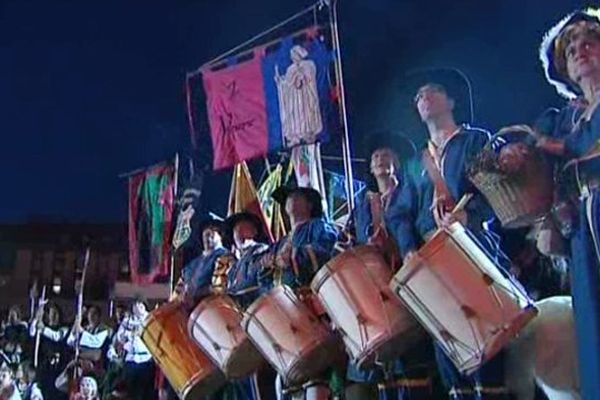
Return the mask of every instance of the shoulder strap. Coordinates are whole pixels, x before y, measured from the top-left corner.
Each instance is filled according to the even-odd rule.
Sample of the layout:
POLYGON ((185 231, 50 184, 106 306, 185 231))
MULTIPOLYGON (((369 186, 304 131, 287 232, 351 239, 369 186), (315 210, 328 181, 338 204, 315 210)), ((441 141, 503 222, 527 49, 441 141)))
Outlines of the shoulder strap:
POLYGON ((422 157, 422 161, 434 186, 434 200, 438 198, 444 198, 446 202, 446 206, 450 208, 454 206, 455 201, 452 196, 443 178, 439 169, 435 163, 430 148, 423 149, 422 157))

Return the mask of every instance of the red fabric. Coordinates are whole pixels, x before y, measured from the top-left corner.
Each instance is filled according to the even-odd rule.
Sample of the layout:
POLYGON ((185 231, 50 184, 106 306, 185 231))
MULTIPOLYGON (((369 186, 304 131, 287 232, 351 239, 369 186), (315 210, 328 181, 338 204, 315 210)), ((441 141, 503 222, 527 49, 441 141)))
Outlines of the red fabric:
POLYGON ((213 166, 215 170, 232 166, 240 162, 265 155, 268 151, 268 126, 263 84, 263 76, 261 68, 262 50, 256 50, 252 59, 220 70, 203 72, 203 81, 207 99, 208 116, 213 146, 213 166))

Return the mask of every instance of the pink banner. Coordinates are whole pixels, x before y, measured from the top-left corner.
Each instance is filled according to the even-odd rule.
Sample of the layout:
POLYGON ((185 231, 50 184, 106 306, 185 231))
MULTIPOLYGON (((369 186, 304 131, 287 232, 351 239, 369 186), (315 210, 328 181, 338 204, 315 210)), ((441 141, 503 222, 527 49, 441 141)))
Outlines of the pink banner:
POLYGON ((253 59, 215 71, 205 71, 202 76, 207 99, 208 115, 213 145, 213 169, 219 169, 226 168, 242 161, 265 155, 268 151, 268 128, 263 83, 263 75, 261 69, 261 52, 255 51, 253 59))

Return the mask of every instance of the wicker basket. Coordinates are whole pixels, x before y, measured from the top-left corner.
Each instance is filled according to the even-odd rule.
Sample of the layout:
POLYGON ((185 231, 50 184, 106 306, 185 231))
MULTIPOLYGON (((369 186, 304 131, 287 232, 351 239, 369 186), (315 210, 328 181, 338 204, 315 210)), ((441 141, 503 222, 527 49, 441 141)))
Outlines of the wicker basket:
POLYGON ((548 213, 552 205, 553 197, 553 187, 552 170, 550 165, 539 152, 534 151, 534 156, 529 160, 518 174, 508 175, 496 172, 480 171, 470 176, 470 179, 487 200, 500 220, 504 228, 518 228, 532 225, 548 213))

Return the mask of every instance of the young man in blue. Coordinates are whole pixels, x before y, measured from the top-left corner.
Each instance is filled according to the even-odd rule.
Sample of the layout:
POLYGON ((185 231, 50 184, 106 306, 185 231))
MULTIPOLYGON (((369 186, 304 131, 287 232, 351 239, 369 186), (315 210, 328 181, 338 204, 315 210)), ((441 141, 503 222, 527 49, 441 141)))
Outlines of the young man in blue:
POLYGON ((195 306, 198 301, 210 293, 213 276, 214 271, 219 259, 229 253, 223 245, 223 233, 224 227, 222 221, 210 219, 200 224, 201 239, 202 245, 202 253, 184 266, 180 280, 177 286, 176 291, 181 293, 188 308, 195 306))
MULTIPOLYGON (((395 204, 403 200, 399 197, 403 171, 402 163, 415 155, 416 149, 413 143, 404 136, 387 132, 378 132, 372 136, 370 146, 370 171, 374 184, 372 188, 359 197, 354 212, 354 229, 357 244, 373 244, 380 248, 393 271, 400 267, 401 259, 396 243, 388 231, 385 221, 395 204)), ((345 396, 350 400, 354 399, 375 398, 382 400, 393 399, 397 400, 432 399, 432 384, 428 368, 434 364, 430 339, 425 337, 422 342, 402 358, 385 365, 362 370, 350 362, 346 376, 349 383, 345 396)))
MULTIPOLYGON (((300 298, 307 301, 308 307, 312 305, 309 286, 313 277, 320 267, 332 257, 334 246, 338 238, 338 233, 334 226, 325 219, 322 206, 322 200, 319 192, 311 188, 292 188, 281 186, 273 194, 273 198, 284 207, 290 223, 290 232, 271 247, 268 254, 263 258, 263 268, 260 278, 261 291, 265 292, 278 284, 284 284, 294 289, 300 298)), ((315 380, 293 388, 283 388, 281 398, 287 400, 292 400, 309 398, 317 400, 330 398, 330 393, 326 376, 321 380, 315 380)), ((318 315, 320 310, 312 308, 318 315)))
MULTIPOLYGON (((435 83, 427 83, 419 89, 415 97, 415 104, 420 117, 427 127, 429 139, 426 148, 407 167, 406 178, 402 185, 400 200, 392 206, 386 219, 386 225, 396 240, 405 263, 414 256, 421 245, 428 240, 438 227, 447 226, 456 221, 465 225, 488 251, 498 259, 504 255, 497 250, 497 241, 485 228, 487 222, 494 218, 493 212, 481 194, 477 193, 467 177, 467 167, 489 140, 489 132, 456 123, 453 112, 454 102, 443 86, 435 83), (467 192, 475 194, 463 210, 453 213, 453 208, 467 192), (431 175, 439 175, 445 185, 435 184, 431 175)), ((492 399, 509 398, 503 382, 503 364, 501 355, 496 357, 470 376, 462 376, 441 349, 436 344, 435 349, 439 372, 450 399, 492 399)))
POLYGON ((598 106, 600 102, 600 9, 589 9, 571 13, 548 32, 541 46, 540 53, 546 77, 559 93, 573 100, 557 116, 553 135, 537 137, 538 147, 555 156, 564 164, 564 173, 572 175, 576 184, 565 191, 578 212, 572 223, 573 231, 570 238, 572 263, 571 272, 571 289, 574 305, 576 333, 578 348, 580 383, 582 400, 598 399, 600 395, 600 223, 600 110, 598 106))

